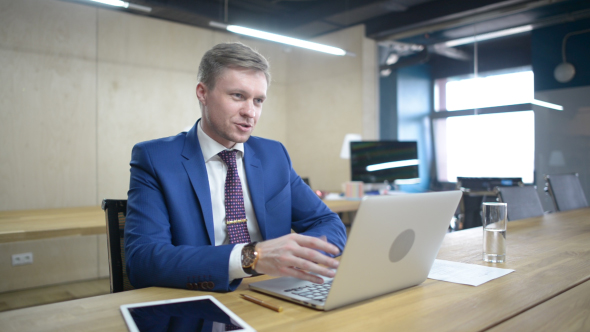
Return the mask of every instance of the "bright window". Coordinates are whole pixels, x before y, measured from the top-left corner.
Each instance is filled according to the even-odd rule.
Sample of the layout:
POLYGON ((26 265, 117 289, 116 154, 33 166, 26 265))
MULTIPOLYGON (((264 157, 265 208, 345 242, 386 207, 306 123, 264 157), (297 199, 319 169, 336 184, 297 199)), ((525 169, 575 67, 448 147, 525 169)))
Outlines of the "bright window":
MULTIPOLYGON (((444 182, 456 182, 458 177, 522 177, 524 183, 534 183, 534 111, 530 111, 512 112, 477 115, 453 116, 451 112, 447 117, 434 119, 434 124, 438 180, 444 182)), ((452 78, 436 81, 435 86, 435 94, 438 110, 456 111, 460 110, 528 103, 533 99, 534 91, 532 70, 517 70, 513 72, 491 73, 480 78, 452 78)))
POLYGON ((467 79, 451 80, 446 83, 446 109, 450 111, 508 105, 528 103, 534 99, 534 90, 533 75, 532 71, 519 72, 482 77, 475 79, 471 78, 467 79))

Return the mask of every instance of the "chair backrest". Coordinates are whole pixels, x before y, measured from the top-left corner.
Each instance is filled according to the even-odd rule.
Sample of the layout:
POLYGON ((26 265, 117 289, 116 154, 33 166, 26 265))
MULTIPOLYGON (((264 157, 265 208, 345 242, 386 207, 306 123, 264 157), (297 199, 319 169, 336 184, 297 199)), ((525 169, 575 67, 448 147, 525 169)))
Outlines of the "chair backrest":
POLYGON ((115 293, 134 289, 130 283, 126 273, 124 239, 124 232, 127 204, 127 200, 116 200, 104 199, 102 203, 102 208, 105 212, 106 223, 107 227, 107 239, 109 263, 110 277, 111 293, 115 293))
POLYGON ((546 175, 545 179, 547 183, 547 188, 550 196, 557 211, 564 211, 588 207, 588 203, 585 196, 577 173, 571 173, 569 174, 560 174, 546 175))
POLYGON ((493 191, 495 187, 499 187, 500 186, 504 187, 509 186, 518 186, 522 185, 522 178, 493 178, 471 177, 457 177, 457 189, 463 188, 478 192, 489 191, 489 192, 493 191))
POLYGON ((459 206, 460 212, 460 223, 463 229, 482 226, 481 212, 482 202, 495 202, 498 194, 494 190, 495 187, 502 186, 517 186, 522 184, 522 178, 483 178, 457 177, 457 188, 463 192, 463 196, 459 206))
POLYGON ((535 186, 525 186, 521 187, 497 187, 498 196, 501 202, 507 203, 507 217, 508 221, 530 218, 544 215, 544 210, 543 208, 535 186))

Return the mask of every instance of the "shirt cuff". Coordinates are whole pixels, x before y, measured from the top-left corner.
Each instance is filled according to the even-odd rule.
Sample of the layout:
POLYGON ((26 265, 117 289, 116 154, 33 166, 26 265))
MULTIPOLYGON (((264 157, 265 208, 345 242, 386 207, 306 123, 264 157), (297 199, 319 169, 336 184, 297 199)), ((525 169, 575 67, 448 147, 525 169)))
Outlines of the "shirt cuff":
POLYGON ((244 272, 242 266, 241 258, 242 248, 248 243, 243 243, 241 244, 236 244, 232 250, 230 254, 229 265, 229 278, 230 282, 236 279, 241 279, 246 277, 250 277, 251 275, 244 272))

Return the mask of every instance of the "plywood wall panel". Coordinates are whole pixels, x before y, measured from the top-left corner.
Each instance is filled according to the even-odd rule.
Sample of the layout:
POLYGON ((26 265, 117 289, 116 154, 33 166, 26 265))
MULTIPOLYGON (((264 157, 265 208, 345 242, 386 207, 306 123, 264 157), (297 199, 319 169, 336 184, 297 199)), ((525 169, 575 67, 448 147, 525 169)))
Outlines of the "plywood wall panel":
POLYGON ((49 54, 58 56, 73 57, 89 60, 94 60, 96 55, 96 7, 61 1, 19 0, 0 0, 0 49, 37 53, 49 54))
POLYGON ((126 198, 131 147, 137 142, 176 134, 194 124, 201 113, 195 95, 197 68, 203 53, 218 42, 240 41, 258 50, 270 60, 273 79, 255 135, 283 142, 288 148, 297 170, 323 189, 338 190, 341 182, 348 180, 348 163, 337 156, 345 133, 354 132, 376 137, 373 92, 377 89, 361 85, 374 79, 368 73, 367 55, 375 45, 367 45, 362 25, 320 37, 316 41, 344 48, 355 53, 358 57, 338 57, 231 34, 69 2, 25 0, 16 2, 0 0, 0 125, 2 144, 0 155, 0 210, 98 205, 103 198, 126 198))
POLYGON ((7 210, 86 206, 96 204, 96 127, 95 110, 96 106, 95 81, 96 65, 93 61, 27 52, 0 50, 0 140, 2 144, 0 155, 0 210, 7 210))
POLYGON ((143 16, 130 15, 126 13, 109 10, 98 10, 98 56, 101 62, 123 64, 131 66, 138 66, 164 70, 179 71, 196 74, 202 55, 214 45, 213 35, 214 31, 143 16))
POLYGON ((166 70, 150 67, 143 67, 100 63, 99 67, 98 94, 99 98, 98 107, 98 184, 99 198, 126 199, 129 186, 129 165, 132 148, 137 142, 175 135, 192 126, 200 116, 200 111, 195 93, 196 81, 195 75, 189 72, 166 70))
POLYGON ((289 111, 287 118, 289 128, 288 135, 288 148, 295 169, 301 177, 309 177, 313 189, 339 191, 341 183, 349 179, 349 162, 339 158, 343 139, 346 133, 362 133, 362 98, 358 92, 361 88, 359 74, 355 72, 334 77, 325 78, 303 84, 293 84, 288 87, 290 96, 289 111))
POLYGON ((288 61, 288 75, 289 79, 286 92, 287 100, 288 148, 296 171, 303 177, 309 177, 313 189, 340 191, 341 184, 350 179, 349 161, 341 159, 339 155, 344 137, 348 133, 356 133, 363 134, 363 122, 365 103, 364 94, 368 92, 363 87, 363 52, 364 26, 358 26, 320 37, 316 41, 343 48, 356 54, 356 57, 341 57, 303 50, 293 50, 288 61))

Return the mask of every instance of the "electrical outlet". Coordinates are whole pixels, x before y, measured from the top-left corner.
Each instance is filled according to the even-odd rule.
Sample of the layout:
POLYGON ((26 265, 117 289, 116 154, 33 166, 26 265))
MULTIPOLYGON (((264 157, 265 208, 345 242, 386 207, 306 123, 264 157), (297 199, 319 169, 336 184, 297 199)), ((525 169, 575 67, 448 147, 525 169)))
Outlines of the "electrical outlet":
POLYGON ((29 253, 25 253, 17 254, 12 255, 12 266, 17 266, 21 265, 32 264, 33 262, 33 254, 34 253, 30 252, 29 253))

